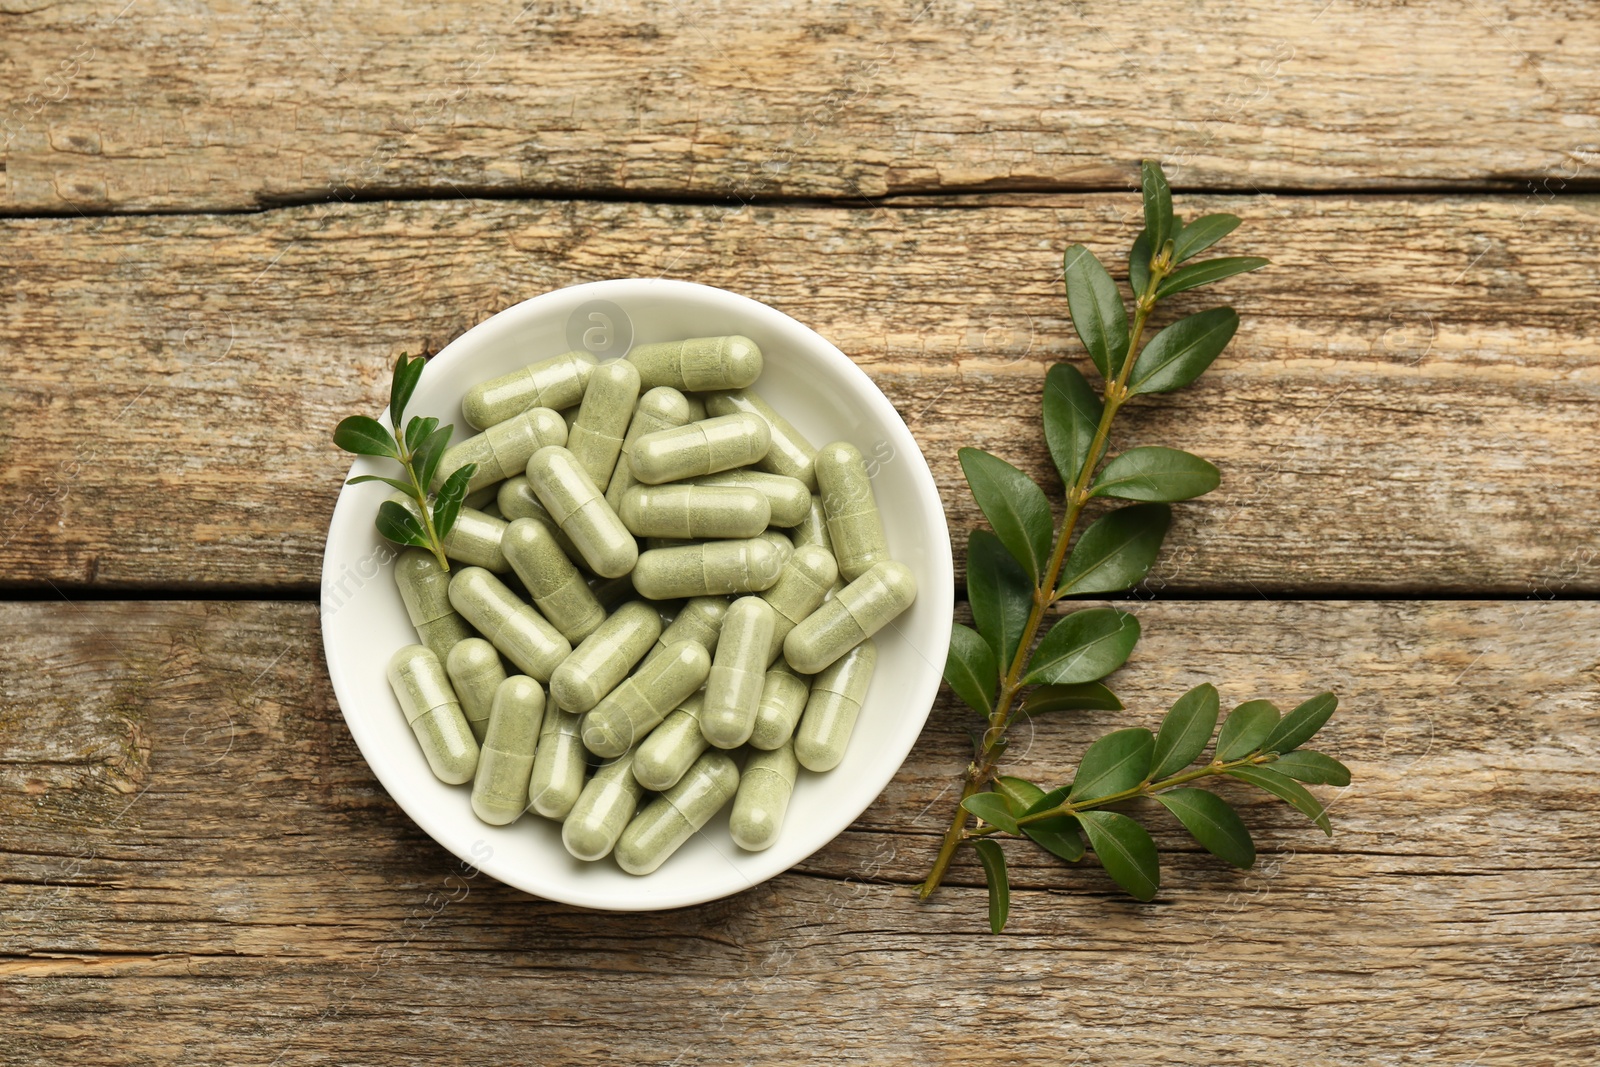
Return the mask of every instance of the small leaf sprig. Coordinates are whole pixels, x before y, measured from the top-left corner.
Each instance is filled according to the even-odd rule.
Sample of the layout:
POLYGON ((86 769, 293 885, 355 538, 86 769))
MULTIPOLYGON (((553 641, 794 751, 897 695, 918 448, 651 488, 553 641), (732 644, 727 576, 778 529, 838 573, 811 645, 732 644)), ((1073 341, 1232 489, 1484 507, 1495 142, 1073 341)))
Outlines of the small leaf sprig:
POLYGON ((349 479, 346 485, 380 481, 404 493, 416 506, 415 512, 392 499, 380 504, 374 525, 385 538, 400 544, 431 550, 443 569, 450 570, 443 543, 459 514, 477 464, 468 463, 449 474, 430 503, 428 487, 435 477, 453 431, 452 425, 441 426, 438 418, 413 416, 401 432, 405 411, 423 371, 426 359, 401 353, 394 368, 388 409, 390 428, 370 416, 358 415, 343 419, 332 434, 336 446, 352 454, 388 458, 397 461, 404 470, 405 480, 379 475, 362 475, 349 479))
POLYGON ((955 623, 944 677, 959 697, 983 716, 957 806, 920 895, 924 900, 938 888, 960 846, 972 846, 986 874, 992 931, 1002 930, 1009 916, 1009 885, 1000 835, 1026 840, 1071 863, 1092 849, 1109 875, 1136 899, 1151 900, 1160 886, 1159 864, 1153 838, 1134 818, 1110 807, 1147 796, 1165 807, 1207 851, 1242 869, 1254 865, 1255 846, 1239 815, 1220 795, 1188 784, 1218 776, 1252 784, 1286 801, 1331 835, 1327 813, 1302 783, 1348 785, 1350 771, 1329 755, 1301 749, 1327 721, 1338 704, 1333 693, 1318 694, 1284 715, 1268 700, 1247 701, 1222 720, 1218 691, 1206 683, 1173 703, 1155 732, 1142 726, 1114 731, 1088 746, 1071 781, 1052 790, 998 771, 1015 718, 1069 710, 1121 710, 1123 705, 1102 680, 1126 662, 1141 634, 1136 616, 1100 607, 1067 613, 1035 644, 1048 611, 1063 597, 1122 591, 1145 579, 1171 523, 1170 504, 1204 495, 1221 484, 1216 466, 1182 450, 1143 445, 1106 459, 1112 422, 1129 398, 1179 389, 1195 381, 1223 351, 1238 329, 1238 313, 1223 305, 1180 318, 1141 343, 1154 312, 1164 298, 1268 265, 1260 256, 1228 256, 1188 262, 1239 227, 1239 217, 1209 214, 1184 223, 1173 211, 1170 187, 1158 162, 1146 161, 1141 170, 1145 226, 1130 250, 1128 279, 1134 298, 1131 324, 1118 286, 1102 263, 1081 244, 1067 249, 1063 265, 1069 317, 1105 384, 1099 394, 1073 365, 1061 362, 1047 372, 1042 415, 1046 445, 1066 487, 1062 520, 1056 525, 1047 494, 1019 468, 981 449, 962 448, 959 459, 975 499, 993 531, 973 530, 968 545, 968 596, 975 628, 955 623), (1096 497, 1135 502, 1099 517, 1073 542, 1085 506, 1096 497), (1212 760, 1194 767, 1216 733, 1212 760))

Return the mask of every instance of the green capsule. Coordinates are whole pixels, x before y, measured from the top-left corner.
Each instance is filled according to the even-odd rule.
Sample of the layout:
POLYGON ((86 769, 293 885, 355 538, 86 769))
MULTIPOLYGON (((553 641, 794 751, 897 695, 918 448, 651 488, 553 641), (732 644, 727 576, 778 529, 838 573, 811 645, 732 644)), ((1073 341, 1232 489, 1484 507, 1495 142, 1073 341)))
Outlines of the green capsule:
POLYGON ((793 527, 802 522, 809 512, 811 495, 803 483, 794 478, 755 470, 737 469, 694 479, 690 484, 702 486, 738 487, 757 490, 767 499, 770 513, 769 525, 785 528, 793 527))
POLYGON ((638 482, 632 475, 630 459, 633 446, 639 438, 647 434, 684 425, 693 420, 693 410, 689 399, 677 390, 667 387, 656 387, 645 392, 641 397, 629 423, 611 478, 605 492, 608 504, 620 513, 622 494, 638 482))
POLYGON ((444 663, 455 643, 475 635, 468 624, 451 606, 448 594, 450 576, 431 553, 421 549, 411 548, 401 552, 395 560, 394 576, 409 617, 421 641, 444 663))
MULTIPOLYGON (((820 496, 811 495, 807 513, 798 524, 791 528, 790 535, 796 548, 809 544, 815 544, 833 553, 832 544, 829 534, 825 514, 820 496)), ((505 510, 503 501, 500 509, 505 510)))
POLYGON ((580 717, 555 708, 548 708, 543 720, 528 787, 530 807, 540 815, 558 821, 565 819, 581 793, 585 783, 586 765, 585 751, 580 736, 580 717))
POLYGON ((435 490, 455 471, 468 463, 477 463, 477 468, 468 483, 469 493, 523 473, 529 457, 540 448, 549 445, 566 445, 568 438, 567 426, 558 413, 548 408, 536 407, 490 427, 477 435, 468 437, 446 450, 439 462, 432 486, 435 490))
POLYGON ((627 360, 619 359, 600 364, 590 377, 579 412, 572 426, 566 445, 603 494, 608 486, 639 396, 640 380, 637 368, 627 360))
POLYGON ((642 595, 654 601, 766 590, 774 583, 783 565, 783 557, 769 540, 756 539, 716 541, 646 551, 640 555, 633 576, 635 588, 642 595))
POLYGON ((841 441, 829 444, 819 451, 816 462, 817 477, 833 551, 841 573, 848 580, 854 580, 874 564, 890 557, 880 514, 876 505, 862 454, 854 445, 841 441))
POLYGON ((753 383, 761 373, 763 361, 759 347, 747 337, 733 335, 633 346, 626 358, 638 367, 644 387, 668 386, 676 389, 697 392, 710 390, 741 389, 753 383))
POLYGON ((909 568, 899 562, 891 560, 877 564, 822 605, 792 630, 784 642, 783 651, 788 662, 800 673, 816 673, 879 630, 912 604, 916 595, 916 581, 909 568))
POLYGON ((550 696, 563 709, 574 712, 588 712, 624 679, 632 668, 652 647, 662 629, 660 615, 653 606, 642 601, 634 601, 623 605, 577 646, 555 671, 550 680, 550 696))
POLYGON ((776 583, 760 595, 774 608, 776 619, 766 664, 770 664, 779 657, 788 634, 823 603, 831 586, 838 578, 837 567, 830 553, 816 545, 807 545, 796 549, 781 572, 776 583))
POLYGON ((507 677, 499 652, 491 643, 480 638, 469 638, 456 644, 445 662, 446 669, 466 720, 476 739, 481 743, 486 735, 490 720, 493 701, 499 686, 507 677))
MULTIPOLYGON (((499 574, 509 573, 510 568, 501 549, 501 541, 507 523, 475 509, 463 506, 454 525, 441 541, 448 559, 475 567, 480 567, 499 574)), ((421 524, 421 512, 415 500, 403 493, 395 493, 388 499, 407 509, 421 524)))
POLYGON ((578 570, 564 553, 555 538, 543 524, 533 519, 518 519, 509 524, 502 542, 502 548, 513 570, 522 581, 538 610, 571 644, 582 641, 595 631, 607 617, 605 611, 578 570))
POLYGON ((456 572, 450 583, 450 602, 483 636, 524 673, 544 683, 571 650, 571 645, 548 621, 497 578, 482 568, 468 567, 456 572))
POLYGON ((767 453, 771 438, 767 424, 756 415, 738 414, 712 418, 679 427, 646 434, 636 441, 629 460, 633 475, 640 483, 656 484, 709 475, 754 463, 767 453))
POLYGON ((654 729, 637 748, 632 773, 644 789, 658 792, 663 791, 674 785, 708 746, 700 724, 700 717, 704 707, 704 692, 700 691, 689 696, 654 729))
POLYGON ((776 549, 779 571, 788 564, 794 553, 794 543, 783 532, 769 528, 757 537, 766 541, 776 549))
POLYGON ((498 510, 497 503, 498 490, 504 481, 496 481, 469 492, 463 499, 463 506, 478 510, 491 517, 499 519, 505 518, 498 510))
POLYGON ((481 430, 514 417, 531 408, 542 407, 558 411, 579 403, 596 362, 593 356, 583 351, 574 351, 532 364, 510 374, 481 383, 468 391, 462 402, 462 410, 468 425, 481 430))
POLYGON ((692 422, 703 421, 709 416, 702 397, 692 393, 685 393, 684 395, 690 408, 690 416, 687 421, 692 422))
POLYGON ((710 657, 701 645, 682 640, 649 657, 633 675, 626 679, 595 705, 584 717, 582 735, 585 746, 596 755, 606 757, 619 756, 641 740, 689 695, 704 683, 710 670, 710 657))
POLYGON ((431 769, 438 779, 448 784, 462 784, 472 779, 479 759, 479 746, 463 715, 455 694, 437 657, 423 645, 406 645, 390 658, 387 669, 388 680, 404 715, 414 732, 431 769))
POLYGON ((766 497, 755 489, 731 486, 707 486, 691 484, 639 485, 630 488, 623 496, 620 516, 625 526, 637 536, 689 539, 750 538, 762 533, 770 521, 770 506, 766 497))
POLYGON ((717 650, 706 683, 705 707, 699 720, 707 741, 721 749, 737 748, 748 740, 753 727, 765 679, 767 647, 770 643, 775 614, 770 605, 759 597, 747 596, 734 601, 727 613, 717 650))
POLYGON ((525 474, 520 474, 501 483, 497 495, 498 508, 506 522, 524 518, 539 522, 552 534, 568 559, 576 561, 582 559, 581 553, 540 502, 525 474))
POLYGON ((579 860, 596 861, 609 854, 635 813, 644 792, 633 771, 635 754, 630 752, 600 766, 596 769, 563 822, 562 840, 569 853, 579 860))
MULTIPOLYGON (((704 400, 708 411, 713 417, 743 412, 759 416, 769 424, 772 442, 770 450, 759 463, 763 470, 800 481, 809 493, 817 488, 814 465, 817 450, 792 424, 751 389, 709 394, 704 400)), ((778 522, 784 526, 794 524, 778 522)))
POLYGON ((646 875, 659 868, 678 848, 703 827, 732 799, 738 786, 739 772, 733 760, 720 750, 703 753, 674 786, 656 798, 630 822, 617 843, 614 853, 619 866, 629 874, 646 875))
POLYGON ((762 693, 749 743, 754 748, 764 750, 776 749, 789 741, 804 710, 810 690, 810 680, 796 672, 781 658, 766 672, 762 693))
POLYGON ((688 600, 661 634, 654 649, 659 650, 677 641, 689 640, 701 645, 710 656, 715 653, 722 625, 730 603, 724 596, 697 596, 688 600))
POLYGON ((496 689, 486 737, 482 741, 481 755, 473 783, 471 805, 479 819, 491 825, 507 825, 519 818, 528 808, 529 783, 545 708, 544 692, 536 681, 524 675, 514 675, 505 679, 496 689))
POLYGON ((540 502, 571 540, 590 569, 601 577, 616 578, 632 570, 638 558, 637 542, 605 500, 593 480, 568 450, 560 447, 546 447, 529 459, 526 476, 540 502))
POLYGON ((800 764, 810 770, 819 772, 833 769, 841 761, 869 687, 877 658, 876 644, 869 639, 856 646, 821 673, 813 680, 806 707, 795 733, 794 750, 800 764))
POLYGON ((750 753, 741 776, 729 821, 730 836, 739 847, 748 851, 761 851, 772 845, 781 829, 794 788, 799 767, 792 743, 775 749, 750 753))

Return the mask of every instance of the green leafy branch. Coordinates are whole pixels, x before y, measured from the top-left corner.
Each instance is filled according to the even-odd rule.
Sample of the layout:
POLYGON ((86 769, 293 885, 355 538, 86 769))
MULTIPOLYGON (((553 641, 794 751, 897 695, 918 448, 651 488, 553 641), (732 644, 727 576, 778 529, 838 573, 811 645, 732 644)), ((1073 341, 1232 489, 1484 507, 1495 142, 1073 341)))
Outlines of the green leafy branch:
POLYGON ((413 417, 401 432, 404 414, 425 365, 424 357, 409 358, 402 352, 394 367, 388 411, 392 430, 373 418, 361 415, 344 418, 334 430, 334 445, 352 454, 391 458, 404 469, 405 480, 378 475, 362 475, 349 479, 346 484, 380 481, 402 492, 417 504, 415 512, 391 499, 380 504, 374 525, 382 535, 393 542, 431 550, 444 570, 450 569, 443 541, 455 524, 477 464, 468 463, 447 476, 430 505, 428 490, 449 443, 454 428, 433 417, 413 417))
POLYGON ((1198 770, 1182 771, 1204 750, 1218 719, 1216 691, 1205 685, 1174 705, 1159 737, 1143 729, 1117 731, 1088 748, 1074 783, 1049 791, 997 772, 1014 718, 1066 710, 1121 710, 1122 704, 1100 680, 1124 665, 1141 633, 1136 617, 1102 607, 1068 613, 1037 640, 1046 615, 1064 597, 1124 590, 1145 579, 1171 523, 1169 504, 1207 494, 1221 482, 1217 468, 1198 456, 1167 447, 1136 447, 1107 458, 1112 422, 1133 396, 1173 391, 1196 381, 1230 342, 1240 322, 1232 307, 1216 307, 1179 319, 1143 340, 1161 299, 1267 265, 1263 257, 1220 257, 1188 262, 1233 232, 1241 220, 1229 214, 1202 215, 1186 224, 1173 213, 1170 188, 1159 165, 1146 160, 1142 169, 1145 226, 1130 251, 1128 279, 1134 298, 1132 321, 1116 283, 1101 262, 1081 244, 1067 249, 1063 264, 1068 306, 1074 328, 1105 383, 1099 394, 1071 364, 1057 364, 1047 374, 1043 405, 1043 436, 1067 490, 1059 526, 1045 492, 1021 470, 984 450, 963 448, 959 457, 969 485, 993 531, 973 530, 968 547, 968 595, 976 628, 954 624, 945 677, 955 692, 986 719, 963 782, 960 800, 920 894, 924 899, 938 887, 961 844, 973 845, 990 881, 992 926, 998 931, 1008 910, 1004 855, 992 834, 1023 836, 1068 861, 1082 858, 1085 838, 1114 878, 1143 900, 1159 885, 1153 845, 1136 821, 1102 807, 1147 794, 1168 807, 1196 836, 1196 825, 1233 860, 1255 855, 1233 833, 1238 818, 1215 793, 1179 786, 1206 776, 1224 775, 1257 784, 1326 823, 1320 807, 1283 765, 1347 782, 1342 766, 1314 752, 1297 755, 1277 727, 1332 714, 1333 696, 1317 697, 1284 717, 1266 700, 1243 704, 1224 722, 1215 760, 1198 770), (1073 542, 1085 506, 1095 497, 1136 501, 1097 519, 1073 542), (1181 746, 1167 724, 1186 724, 1181 746), (972 815, 985 825, 970 830, 972 815))

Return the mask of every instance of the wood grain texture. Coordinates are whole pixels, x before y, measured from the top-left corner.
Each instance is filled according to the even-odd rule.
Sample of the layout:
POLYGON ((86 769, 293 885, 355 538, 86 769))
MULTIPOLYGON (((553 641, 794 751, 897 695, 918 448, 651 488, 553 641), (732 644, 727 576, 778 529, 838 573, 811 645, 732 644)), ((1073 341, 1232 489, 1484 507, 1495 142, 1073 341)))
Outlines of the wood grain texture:
POLYGON ((1208 679, 1231 701, 1264 695, 1286 702, 1328 685, 1344 700, 1319 744, 1353 766, 1355 785, 1328 791, 1337 833, 1330 842, 1292 812, 1227 785, 1262 847, 1258 869, 1242 874, 1195 850, 1166 817, 1151 817, 1164 858, 1165 888, 1149 906, 1119 896, 1091 860, 1072 868, 1013 847, 1014 921, 1003 938, 984 934, 981 875, 965 860, 929 905, 912 900, 966 749, 964 713, 942 700, 915 751, 883 795, 852 828, 792 873, 722 902, 662 914, 603 915, 528 898, 467 870, 420 834, 377 785, 344 728, 328 687, 315 606, 293 602, 12 604, 0 634, 0 996, 8 1021, 0 1063, 92 1062, 438 1062, 471 1047, 475 1059, 543 1062, 1246 1063, 1576 1062, 1594 1047, 1592 1008, 1600 989, 1592 823, 1600 810, 1600 666, 1594 644, 1600 604, 1155 602, 1140 609, 1147 636, 1115 683, 1128 712, 1058 715, 1017 739, 1015 770, 1050 781, 1105 729, 1149 721, 1180 691, 1208 679))
POLYGON ((896 3, 575 2, 402 4, 298 0, 190 5, 4 2, 0 62, 7 80, 0 122, 0 209, 19 213, 243 207, 276 200, 456 194, 457 190, 715 198, 879 197, 900 192, 1129 186, 1135 159, 1160 156, 1186 188, 1501 187, 1536 195, 1591 182, 1599 159, 1600 29, 1582 0, 1537 0, 1279 4, 1264 0, 1150 0, 1130 19, 1126 4, 896 3))
MULTIPOLYGON (((421 202, 285 209, 256 215, 29 220, 4 223, 0 355, 3 364, 0 577, 33 588, 314 588, 331 507, 347 461, 328 441, 339 417, 383 405, 395 353, 436 349, 496 310, 555 287, 607 277, 670 275, 722 286, 774 304, 837 343, 873 377, 909 423, 936 473, 959 552, 979 518, 955 463, 958 446, 979 445, 1010 459, 1059 493, 1037 426, 1044 371, 1058 359, 1085 360, 1067 319, 1058 274, 1063 246, 1080 239, 1118 263, 1138 205, 1130 194, 911 202, 882 208, 719 208, 591 202, 421 202)), ((1592 296, 1600 285, 1600 214, 1588 200, 1566 199, 1533 209, 1502 198, 1184 197, 1181 210, 1233 209, 1248 219, 1228 250, 1271 252, 1274 268, 1172 299, 1167 318, 1228 300, 1245 321, 1233 346, 1194 389, 1138 401, 1118 423, 1115 446, 1160 443, 1207 455, 1225 471, 1222 490, 1183 506, 1151 589, 1210 592, 1444 591, 1548 596, 1600 590, 1593 536, 1594 441, 1600 426, 1600 326, 1592 296)))

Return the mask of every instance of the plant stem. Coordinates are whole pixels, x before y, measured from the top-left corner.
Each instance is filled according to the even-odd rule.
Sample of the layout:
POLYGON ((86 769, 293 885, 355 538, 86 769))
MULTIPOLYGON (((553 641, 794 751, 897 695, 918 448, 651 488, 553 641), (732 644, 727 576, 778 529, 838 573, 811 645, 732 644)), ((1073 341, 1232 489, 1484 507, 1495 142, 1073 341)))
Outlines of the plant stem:
POLYGON ((413 495, 417 502, 425 533, 431 549, 443 571, 448 572, 450 567, 440 538, 433 523, 432 510, 428 505, 426 489, 421 484, 413 463, 413 452, 406 447, 404 434, 400 432, 400 428, 396 425, 395 430, 396 443, 400 454, 400 461, 407 474, 413 488, 413 495))

